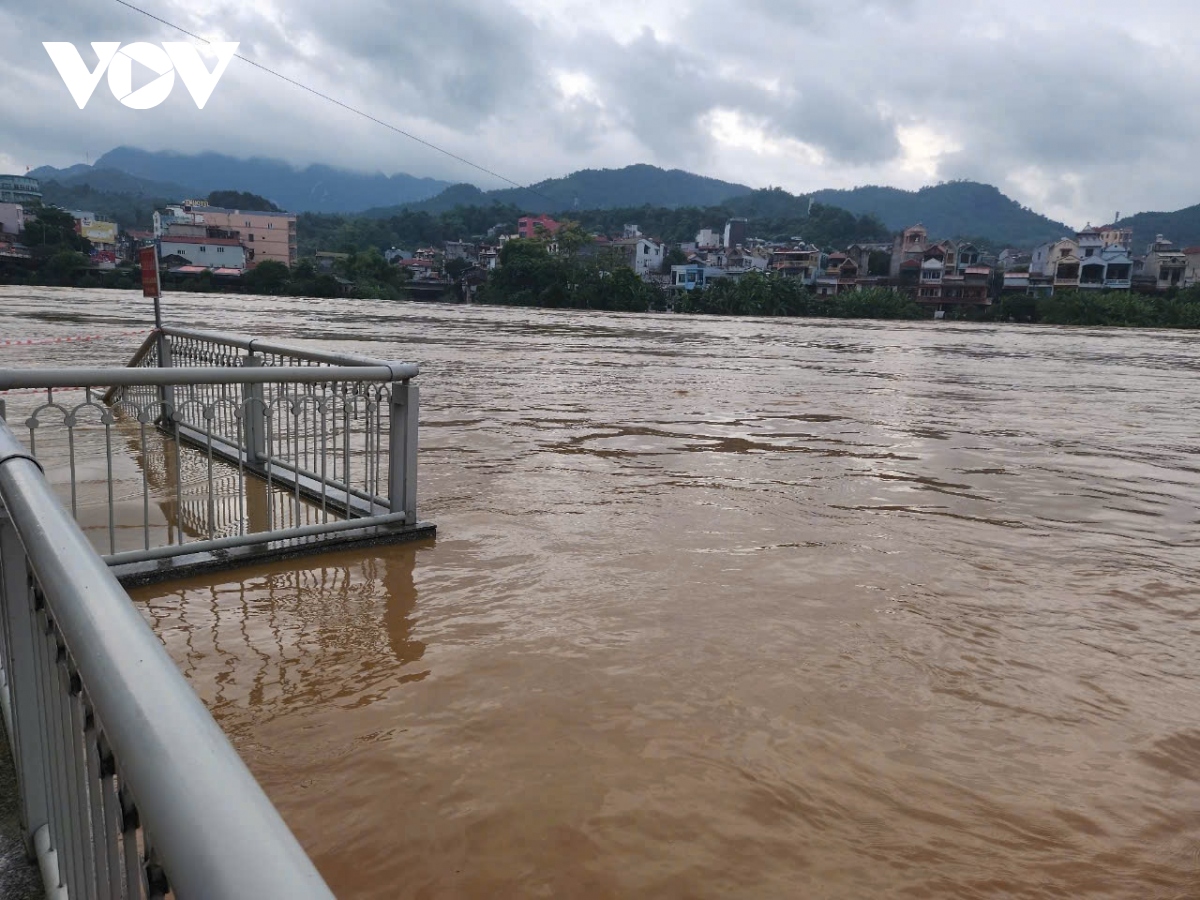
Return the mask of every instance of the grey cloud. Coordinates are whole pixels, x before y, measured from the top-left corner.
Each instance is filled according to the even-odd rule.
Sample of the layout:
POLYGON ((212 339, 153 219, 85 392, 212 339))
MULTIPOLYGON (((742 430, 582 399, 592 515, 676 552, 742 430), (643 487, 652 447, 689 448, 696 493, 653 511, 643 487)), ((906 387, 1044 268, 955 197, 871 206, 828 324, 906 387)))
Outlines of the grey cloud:
MULTIPOLYGON (((1187 89, 1200 75, 1185 38, 1200 25, 1200 9, 1182 0, 1148 0, 1136 21, 1168 21, 1153 47, 1130 35, 1121 16, 1097 17, 1085 0, 1059 0, 1052 29, 1039 27, 1048 11, 1036 0, 1012 0, 1001 7, 979 0, 845 0, 841 2, 748 0, 735 6, 710 0, 680 1, 656 31, 599 27, 579 0, 560 0, 547 16, 513 0, 396 6, 380 0, 266 0, 250 5, 164 0, 154 11, 200 33, 241 41, 244 53, 372 114, 515 178, 533 181, 581 168, 647 161, 740 181, 741 173, 718 168, 753 152, 718 144, 707 128, 710 112, 731 109, 775 138, 799 140, 823 151, 823 168, 785 152, 756 156, 744 169, 796 191, 836 183, 920 178, 900 166, 899 129, 916 125, 960 148, 939 158, 934 179, 960 177, 993 181, 1028 205, 1050 204, 1086 217, 1096 209, 1184 206, 1200 198, 1200 175, 1192 173, 1191 149, 1200 133, 1200 109, 1188 103, 1187 89), (555 78, 558 70, 586 75, 592 92, 564 97, 555 78)), ((20 5, 0 0, 0 31, 9 39, 0 66, 0 154, 32 164, 68 164, 121 143, 185 151, 207 149, 486 182, 475 172, 238 62, 231 67, 203 115, 180 93, 157 110, 127 111, 101 87, 86 111, 76 110, 42 48, 42 40, 165 40, 179 36, 134 13, 87 0, 20 5)))
POLYGON ((877 106, 872 98, 827 81, 816 80, 796 87, 796 98, 788 104, 773 131, 819 147, 835 160, 857 165, 885 162, 894 158, 901 150, 894 120, 877 106))
POLYGON ((485 6, 465 0, 443 0, 435 8, 409 13, 384 0, 357 0, 354 15, 347 15, 346 4, 305 2, 289 5, 289 17, 297 21, 296 30, 328 48, 325 65, 352 75, 358 91, 378 104, 417 107, 423 117, 469 131, 481 118, 502 113, 511 108, 526 108, 540 86, 538 28, 517 6, 500 0, 485 6))
POLYGON ((623 46, 608 35, 589 32, 578 37, 571 57, 576 65, 583 64, 598 84, 602 99, 620 123, 631 131, 659 160, 694 159, 704 154, 709 137, 702 129, 703 117, 715 107, 733 99, 735 92, 730 85, 717 78, 709 60, 701 55, 660 40, 647 29, 633 41, 623 46))

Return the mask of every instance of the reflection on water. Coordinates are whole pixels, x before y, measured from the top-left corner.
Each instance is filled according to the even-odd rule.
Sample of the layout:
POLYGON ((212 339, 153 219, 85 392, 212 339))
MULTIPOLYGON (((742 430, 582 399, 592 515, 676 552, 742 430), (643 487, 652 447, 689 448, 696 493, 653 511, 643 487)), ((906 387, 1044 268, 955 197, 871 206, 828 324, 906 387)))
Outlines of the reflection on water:
POLYGON ((283 562, 228 574, 224 583, 213 583, 212 577, 175 582, 143 593, 150 597, 143 608, 193 685, 232 735, 250 737, 255 727, 281 714, 327 704, 352 705, 366 703, 389 685, 419 680, 429 673, 417 668, 426 647, 410 635, 417 594, 412 575, 416 548, 408 544, 381 557, 360 551, 326 554, 314 561, 283 562))
MULTIPOLYGON (((221 320, 234 330, 422 363, 421 513, 440 527, 436 543, 327 556, 140 591, 137 600, 341 897, 913 897, 1192 897, 1200 894, 1200 581, 1197 347, 1192 335, 1149 332, 699 318, 171 295, 167 315, 184 326, 221 320)), ((5 324, 15 337, 67 334, 146 321, 141 300, 114 292, 6 291, 5 324)), ((133 346, 53 345, 38 364, 121 363, 133 346)))

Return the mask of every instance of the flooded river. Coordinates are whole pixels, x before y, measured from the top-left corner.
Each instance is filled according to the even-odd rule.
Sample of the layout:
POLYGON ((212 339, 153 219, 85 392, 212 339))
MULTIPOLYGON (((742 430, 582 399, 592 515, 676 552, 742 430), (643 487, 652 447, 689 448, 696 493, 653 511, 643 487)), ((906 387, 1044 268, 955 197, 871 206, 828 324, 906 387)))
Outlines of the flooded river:
MULTIPOLYGON (((138 591, 136 600, 341 898, 1082 898, 1200 897, 1200 338, 1187 333, 806 320, 723 319, 170 294, 164 302, 170 324, 231 330, 421 363, 421 516, 439 525, 437 542, 320 557, 138 591)), ((125 332, 148 323, 147 303, 125 292, 0 289, 0 340, 125 332)), ((122 364, 140 340, 128 335, 104 341, 0 347, 5 365, 122 364)))

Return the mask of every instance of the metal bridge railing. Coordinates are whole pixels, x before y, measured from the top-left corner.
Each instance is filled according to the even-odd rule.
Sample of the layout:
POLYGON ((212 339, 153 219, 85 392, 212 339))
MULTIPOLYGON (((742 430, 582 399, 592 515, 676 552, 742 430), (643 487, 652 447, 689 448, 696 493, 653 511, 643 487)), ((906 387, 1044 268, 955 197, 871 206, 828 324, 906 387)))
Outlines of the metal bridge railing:
POLYGON ((252 897, 332 898, 324 881, 119 583, 56 497, 41 468, 4 423, 0 424, 0 707, 13 750, 21 796, 22 817, 50 898, 199 898, 217 900, 252 897))
POLYGON ((0 418, 22 419, 28 431, 30 453, 42 462, 80 526, 112 565, 130 565, 191 554, 325 536, 370 527, 411 529, 418 524, 416 502, 418 389, 412 382, 418 367, 285 346, 255 339, 172 328, 153 331, 125 369, 0 370, 0 390, 39 388, 47 392, 35 402, 0 404, 0 418))

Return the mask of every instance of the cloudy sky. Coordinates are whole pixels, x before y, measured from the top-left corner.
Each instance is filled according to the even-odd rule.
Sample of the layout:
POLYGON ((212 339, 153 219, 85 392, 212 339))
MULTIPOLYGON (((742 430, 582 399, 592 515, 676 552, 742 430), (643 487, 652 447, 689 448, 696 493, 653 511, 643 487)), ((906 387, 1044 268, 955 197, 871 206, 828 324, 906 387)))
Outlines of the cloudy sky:
MULTIPOLYGON (((389 2, 382 0, 133 0, 136 4, 211 40, 240 41, 240 53, 523 184, 590 167, 646 162, 757 186, 777 185, 798 193, 826 187, 885 184, 908 188, 959 178, 987 181, 1034 209, 1077 226, 1148 209, 1176 209, 1200 202, 1200 166, 1193 164, 1200 122, 1200 57, 1190 44, 1200 29, 1200 5, 1191 0, 1148 0, 1114 7, 1080 0, 740 0, 520 0, 389 2)), ((122 107, 102 80, 86 110, 77 109, 41 42, 74 41, 90 67, 96 61, 88 42, 183 40, 179 34, 110 0, 0 0, 0 171, 83 162, 121 144, 182 151, 208 150, 470 181, 488 189, 502 183, 234 60, 204 110, 198 110, 181 85, 155 110, 122 107)))

